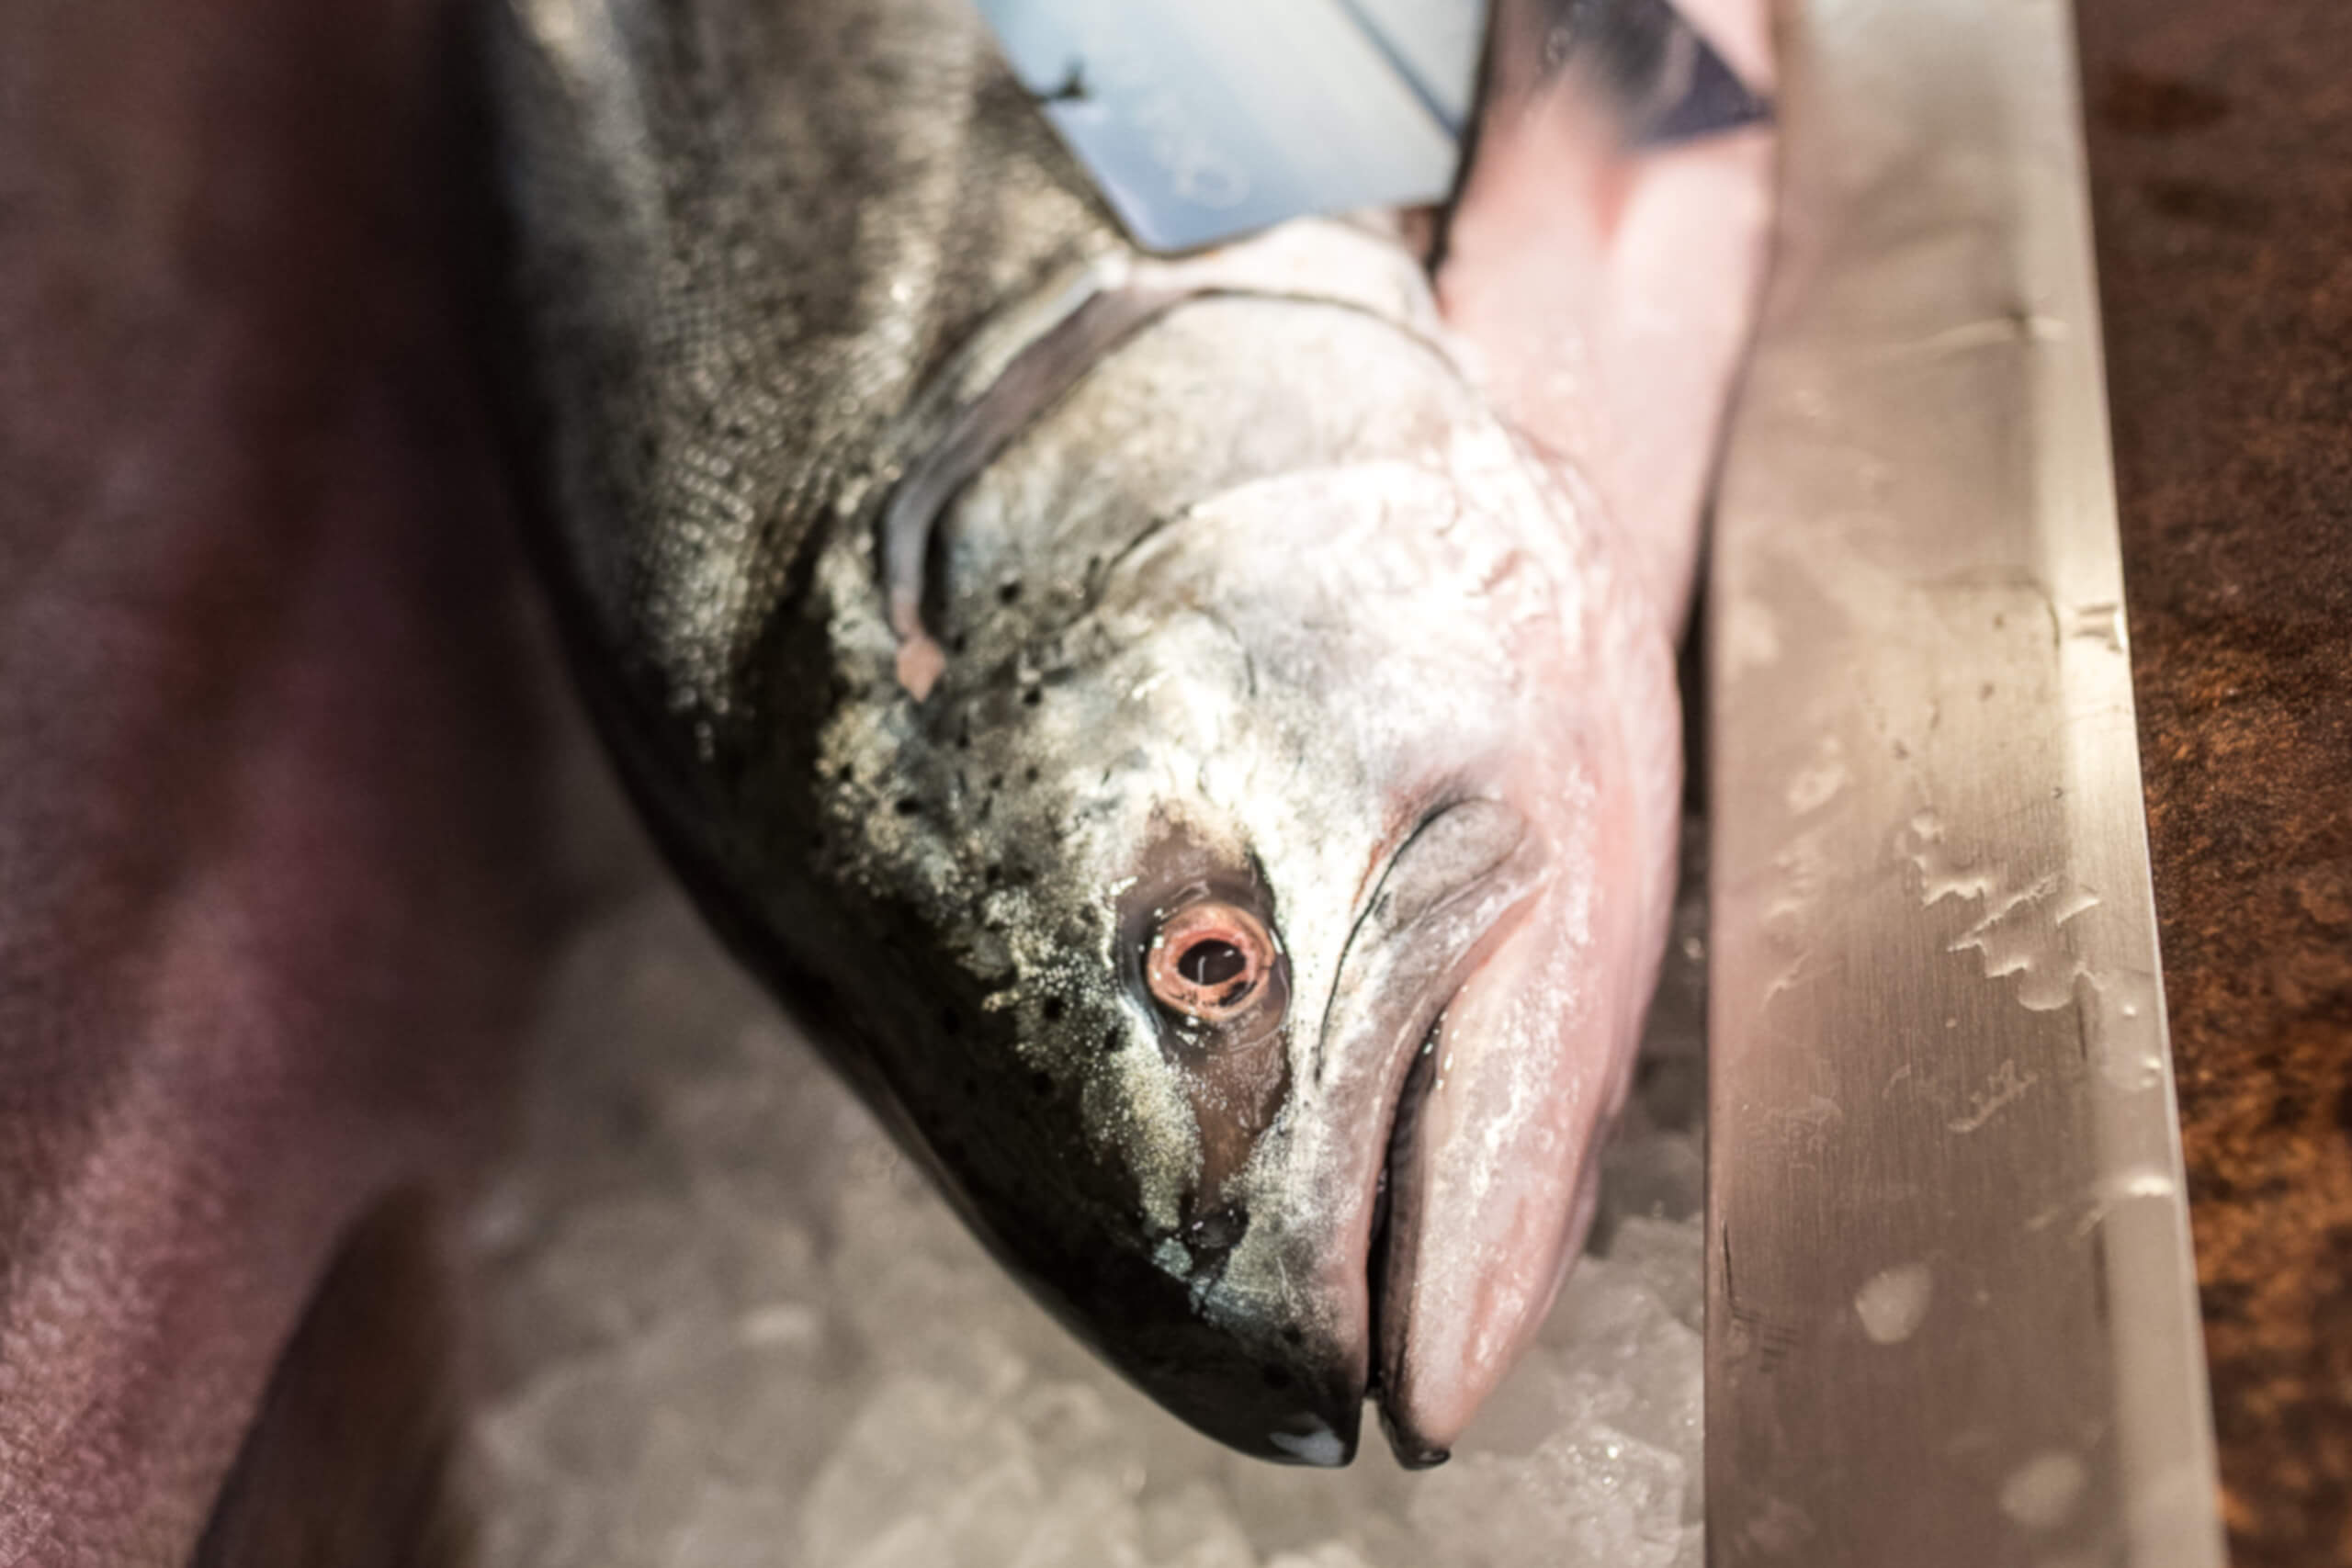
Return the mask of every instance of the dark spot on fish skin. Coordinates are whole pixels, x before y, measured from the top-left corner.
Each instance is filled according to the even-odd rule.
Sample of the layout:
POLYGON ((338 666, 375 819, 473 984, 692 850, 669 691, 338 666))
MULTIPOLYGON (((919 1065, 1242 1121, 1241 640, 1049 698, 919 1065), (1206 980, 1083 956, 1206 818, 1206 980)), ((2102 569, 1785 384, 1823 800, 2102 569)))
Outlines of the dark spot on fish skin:
POLYGON ((1053 1080, 1049 1075, 1041 1070, 1034 1070, 1030 1073, 1028 1081, 1030 1091, 1039 1099, 1049 1097, 1053 1090, 1053 1080))
POLYGON ((1001 866, 992 863, 983 867, 983 884, 989 888, 1001 885, 1002 872, 1001 866))
POLYGON ((1228 1204, 1192 1219, 1186 1229, 1186 1243, 1193 1250, 1216 1253, 1228 1252, 1240 1239, 1249 1225, 1248 1208, 1238 1203, 1228 1204))
POLYGON ((1033 784, 1038 782, 1040 775, 1040 769, 1035 765, 1031 765, 1024 770, 1023 778, 1024 783, 1033 784))
POLYGON ((950 637, 948 645, 951 653, 960 657, 968 651, 968 633, 958 631, 950 637))
POLYGON ((1114 1053, 1120 1049, 1124 1043, 1121 1032, 1114 1028, 1105 1031, 1103 1038, 1103 1046, 1106 1052, 1114 1053))
POLYGON ((1022 701, 1025 706, 1035 707, 1041 704, 1043 693, 1041 687, 1032 686, 1023 692, 1022 701))
POLYGON ((1042 1005, 1042 1014, 1046 1022, 1057 1022, 1063 1018, 1066 1009, 1063 999, 1058 997, 1048 997, 1042 1005))
POLYGON ((1295 1325, 1285 1325, 1281 1331, 1283 1340, 1294 1347, 1303 1343, 1304 1337, 1303 1331, 1295 1325))
POLYGON ((899 816, 910 817, 920 814, 922 808, 921 801, 914 796, 905 796, 897 800, 895 808, 899 816))
POLYGON ((1022 596, 1023 583, 1015 578, 1000 585, 997 594, 1000 603, 1008 605, 1017 603, 1022 596))
POLYGON ((968 751, 972 745, 972 735, 968 717, 961 724, 954 743, 958 750, 968 751))
POLYGON ((1001 787, 1003 781, 1003 776, 1001 773, 990 775, 987 782, 986 788, 989 792, 993 793, 1001 787))

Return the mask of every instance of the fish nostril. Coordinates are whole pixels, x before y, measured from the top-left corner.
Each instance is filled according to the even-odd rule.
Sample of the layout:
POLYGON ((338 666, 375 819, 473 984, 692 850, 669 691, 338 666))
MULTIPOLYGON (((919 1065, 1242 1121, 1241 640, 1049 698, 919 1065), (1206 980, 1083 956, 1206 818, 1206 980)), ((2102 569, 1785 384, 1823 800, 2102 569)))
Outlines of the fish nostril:
POLYGON ((1245 1206, 1233 1202, 1192 1219, 1186 1230, 1186 1242, 1189 1249, 1197 1256, 1202 1253, 1223 1254, 1238 1244, 1248 1226, 1249 1215, 1245 1206))

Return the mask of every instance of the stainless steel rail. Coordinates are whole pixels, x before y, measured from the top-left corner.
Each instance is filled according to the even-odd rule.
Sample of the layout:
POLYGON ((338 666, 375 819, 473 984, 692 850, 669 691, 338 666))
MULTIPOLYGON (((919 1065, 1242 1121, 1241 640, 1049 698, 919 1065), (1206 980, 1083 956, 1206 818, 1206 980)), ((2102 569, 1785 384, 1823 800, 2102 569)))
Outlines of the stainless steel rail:
POLYGON ((1810 0, 1784 37, 1784 230, 1763 334, 1728 446, 1709 595, 1713 865, 1707 1458, 1711 1562, 1828 1568, 2212 1568, 2223 1561, 2140 790, 2070 12, 2062 0, 1810 0))

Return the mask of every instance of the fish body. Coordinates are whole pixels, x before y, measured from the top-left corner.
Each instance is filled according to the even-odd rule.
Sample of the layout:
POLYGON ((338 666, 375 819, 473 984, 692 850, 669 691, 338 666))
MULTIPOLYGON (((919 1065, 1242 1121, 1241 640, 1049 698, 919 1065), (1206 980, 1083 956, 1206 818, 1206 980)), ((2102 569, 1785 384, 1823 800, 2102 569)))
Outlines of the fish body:
MULTIPOLYGON (((719 931, 795 1010, 1001 1258, 1063 1321, 1180 1416, 1241 1449, 1293 1462, 1345 1463, 1370 1392, 1408 1461, 1439 1459, 1545 1310, 1589 1214, 1593 1151, 1623 1094, 1671 896, 1680 736, 1671 645, 1690 547, 1612 526, 1584 425, 1553 416, 1611 385, 1609 361, 1510 374, 1520 328, 1544 361, 1573 322, 1534 304, 1483 343, 1454 320, 1509 315, 1509 269, 1466 274, 1461 308, 1390 228, 1314 220, 1173 262, 1135 254, 961 0, 528 0, 506 10, 494 63, 524 447, 545 565, 591 705, 657 836, 719 931)), ((1713 413, 1672 449, 1691 512, 1713 413)), ((1543 97, 1487 134, 1505 178, 1543 97)), ((1499 231, 1464 208, 1452 243, 1474 257, 1499 231)))

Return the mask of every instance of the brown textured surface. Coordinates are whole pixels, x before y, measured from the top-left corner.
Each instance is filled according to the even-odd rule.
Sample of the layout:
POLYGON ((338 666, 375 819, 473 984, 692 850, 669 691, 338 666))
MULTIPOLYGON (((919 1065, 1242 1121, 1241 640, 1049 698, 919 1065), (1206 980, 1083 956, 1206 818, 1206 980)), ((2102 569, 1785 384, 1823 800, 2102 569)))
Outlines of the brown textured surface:
POLYGON ((2237 1568, 2352 1562, 2352 6, 2340 0, 2078 0, 2130 601, 2155 874, 2229 1522, 2237 1568))

